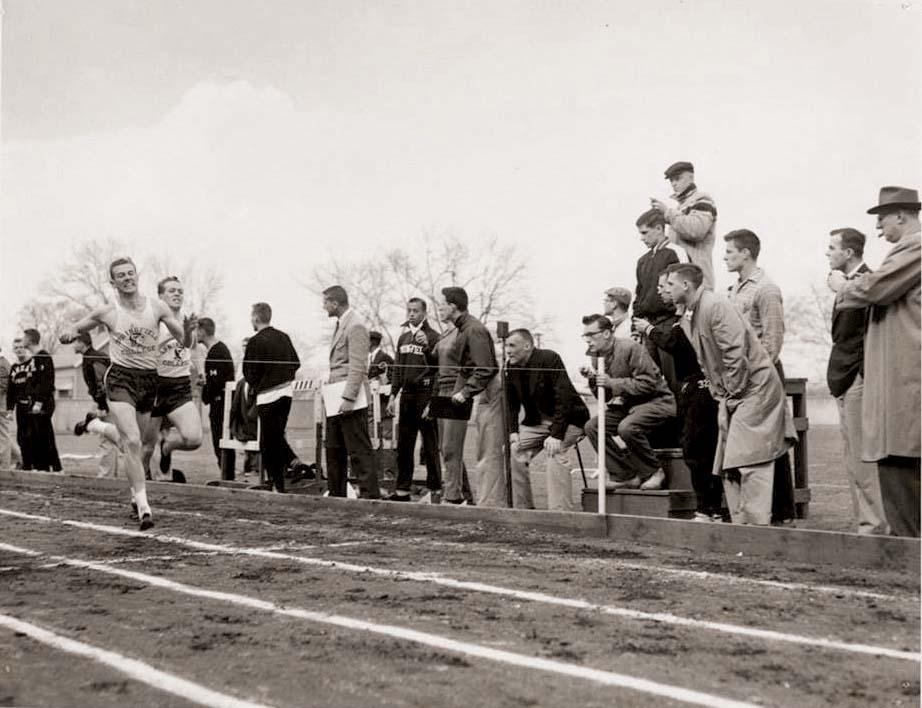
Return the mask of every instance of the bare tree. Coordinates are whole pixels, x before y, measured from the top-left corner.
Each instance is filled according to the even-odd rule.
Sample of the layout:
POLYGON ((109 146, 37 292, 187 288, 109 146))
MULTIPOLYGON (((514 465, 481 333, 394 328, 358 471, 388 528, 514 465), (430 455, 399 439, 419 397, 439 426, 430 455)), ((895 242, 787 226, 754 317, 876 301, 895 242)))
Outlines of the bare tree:
POLYGON ((161 254, 145 259, 143 267, 145 272, 150 275, 155 284, 165 277, 174 276, 178 278, 183 286, 185 303, 184 308, 187 312, 210 317, 219 325, 223 325, 224 312, 219 303, 219 298, 224 286, 223 274, 212 266, 203 267, 198 265, 194 259, 179 263, 171 255, 161 254))
POLYGON ((77 306, 80 312, 84 312, 100 305, 110 303, 112 296, 108 267, 112 260, 126 253, 124 245, 119 241, 111 239, 91 239, 74 244, 68 257, 59 267, 56 273, 45 280, 41 289, 48 295, 68 302, 77 306))
POLYGON ((19 313, 18 322, 20 329, 35 328, 41 333, 41 347, 52 354, 60 347, 59 336, 85 311, 83 307, 64 298, 53 299, 34 299, 23 306, 19 313))
MULTIPOLYGON (((43 345, 52 353, 57 346, 57 338, 67 324, 72 323, 94 308, 112 302, 114 294, 109 278, 109 265, 115 258, 127 255, 124 244, 114 238, 85 240, 74 245, 63 263, 58 266, 55 273, 44 281, 41 288, 43 295, 32 299, 20 311, 20 321, 23 327, 34 327, 43 333, 43 345)), ((212 317, 220 329, 224 326, 224 313, 218 301, 224 285, 223 276, 215 267, 199 267, 194 260, 187 260, 180 263, 167 256, 155 256, 138 263, 140 275, 150 274, 152 281, 145 286, 145 291, 163 277, 175 274, 184 286, 187 312, 212 317)))
POLYGON ((785 321, 788 332, 793 338, 809 345, 818 345, 827 349, 832 346, 831 331, 831 322, 834 299, 834 294, 826 288, 812 284, 808 290, 788 298, 785 304, 785 321))
MULTIPOLYGON (((462 287, 469 293, 471 315, 488 325, 499 319, 510 320, 514 325, 536 329, 546 325, 547 320, 537 315, 530 306, 529 278, 527 260, 515 244, 504 244, 496 235, 474 242, 466 241, 452 232, 425 232, 415 247, 392 249, 352 261, 334 259, 314 270, 312 281, 301 284, 317 294, 333 283, 341 285, 349 292, 350 303, 366 320, 372 328, 380 329, 393 349, 395 331, 403 320, 405 304, 410 297, 422 296, 432 305, 438 300, 442 288, 451 285, 462 287)), ((433 317, 433 325, 441 331, 444 326, 433 317)))

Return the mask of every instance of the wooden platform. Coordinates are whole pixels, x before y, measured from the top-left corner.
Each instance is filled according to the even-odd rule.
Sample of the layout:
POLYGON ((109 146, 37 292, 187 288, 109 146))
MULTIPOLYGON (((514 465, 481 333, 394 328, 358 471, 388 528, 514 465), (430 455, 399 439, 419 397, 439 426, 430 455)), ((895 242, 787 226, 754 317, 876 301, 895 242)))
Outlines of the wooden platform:
MULTIPOLYGON (((608 490, 606 497, 606 509, 608 513, 668 518, 691 519, 696 511, 696 495, 692 487, 690 472, 683 459, 682 450, 678 448, 664 448, 655 450, 666 475, 665 490, 608 490)), ((582 496, 582 509, 588 512, 596 512, 598 508, 598 493, 590 480, 588 488, 584 488, 582 496)))
MULTIPOLYGON (((609 490, 606 496, 606 512, 612 514, 623 514, 667 518, 691 519, 696 511, 696 496, 694 490, 609 490)), ((594 512, 598 510, 598 494, 596 489, 583 489, 582 501, 583 511, 594 512)))

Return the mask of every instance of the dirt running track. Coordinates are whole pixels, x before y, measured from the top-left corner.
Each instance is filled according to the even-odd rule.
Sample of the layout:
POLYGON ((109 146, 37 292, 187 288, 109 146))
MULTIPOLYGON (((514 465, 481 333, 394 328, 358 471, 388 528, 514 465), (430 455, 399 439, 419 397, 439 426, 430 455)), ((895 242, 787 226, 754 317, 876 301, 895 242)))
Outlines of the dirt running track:
POLYGON ((137 532, 122 494, 71 489, 50 492, 13 484, 0 491, 0 705, 29 706, 398 706, 743 706, 907 706, 919 704, 919 578, 894 572, 859 573, 824 567, 789 567, 760 560, 688 553, 600 539, 580 540, 492 526, 370 515, 358 503, 344 511, 325 509, 295 517, 291 512, 249 508, 237 499, 210 500, 159 494, 153 500, 157 525, 149 534, 137 532))

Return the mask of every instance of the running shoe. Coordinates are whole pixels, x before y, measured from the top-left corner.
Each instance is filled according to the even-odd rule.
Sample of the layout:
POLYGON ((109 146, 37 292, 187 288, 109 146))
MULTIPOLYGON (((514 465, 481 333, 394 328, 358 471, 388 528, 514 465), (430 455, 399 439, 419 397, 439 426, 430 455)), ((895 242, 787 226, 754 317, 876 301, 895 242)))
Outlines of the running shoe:
POLYGON ((88 412, 86 415, 84 420, 77 423, 74 428, 74 434, 77 436, 81 436, 86 433, 86 429, 89 423, 93 420, 97 419, 98 416, 93 412, 88 412))
POLYGON ((175 483, 181 483, 185 484, 187 481, 185 476, 182 471, 177 469, 173 469, 172 474, 171 481, 175 483))
POLYGON ((410 502, 412 497, 408 494, 399 494, 395 492, 383 498, 385 501, 406 502, 410 502))
POLYGON ((140 523, 140 530, 143 531, 147 530, 153 527, 154 523, 150 512, 146 512, 141 516, 140 523))

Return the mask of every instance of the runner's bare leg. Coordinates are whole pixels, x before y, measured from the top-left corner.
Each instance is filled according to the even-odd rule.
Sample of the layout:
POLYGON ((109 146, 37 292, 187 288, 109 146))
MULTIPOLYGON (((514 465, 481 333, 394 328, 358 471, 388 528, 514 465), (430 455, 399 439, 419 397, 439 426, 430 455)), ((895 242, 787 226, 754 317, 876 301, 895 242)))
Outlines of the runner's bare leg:
POLYGON ((202 422, 194 402, 188 401, 166 415, 174 427, 168 431, 163 445, 164 453, 169 454, 176 450, 195 450, 201 446, 203 437, 202 430, 202 422))
POLYGON ((151 512, 146 493, 145 473, 141 461, 141 431, 149 423, 150 413, 138 413, 130 403, 119 401, 109 401, 110 417, 118 429, 121 437, 121 443, 125 456, 125 470, 138 510, 139 516, 151 512))

